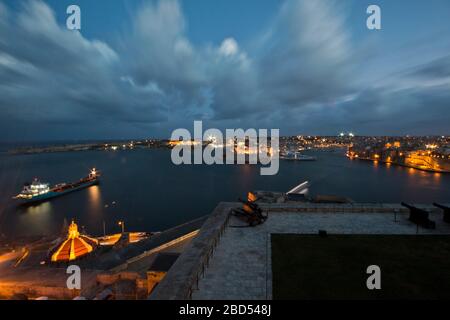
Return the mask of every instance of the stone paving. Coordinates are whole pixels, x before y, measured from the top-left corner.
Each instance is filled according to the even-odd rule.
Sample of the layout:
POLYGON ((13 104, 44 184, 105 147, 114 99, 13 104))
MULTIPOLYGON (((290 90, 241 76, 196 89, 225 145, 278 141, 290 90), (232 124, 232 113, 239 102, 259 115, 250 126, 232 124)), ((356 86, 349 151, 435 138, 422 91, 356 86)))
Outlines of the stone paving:
POLYGON ((235 216, 231 218, 206 270, 198 285, 198 290, 193 290, 192 299, 272 299, 271 283, 270 233, 316 234, 319 229, 336 234, 415 234, 418 230, 418 234, 450 234, 450 225, 442 222, 442 213, 438 212, 430 213, 430 219, 436 221, 436 230, 417 229, 415 225, 407 220, 408 213, 397 213, 395 218, 393 212, 350 213, 290 212, 271 212, 265 224, 252 228, 236 228, 230 227, 241 223, 235 216))

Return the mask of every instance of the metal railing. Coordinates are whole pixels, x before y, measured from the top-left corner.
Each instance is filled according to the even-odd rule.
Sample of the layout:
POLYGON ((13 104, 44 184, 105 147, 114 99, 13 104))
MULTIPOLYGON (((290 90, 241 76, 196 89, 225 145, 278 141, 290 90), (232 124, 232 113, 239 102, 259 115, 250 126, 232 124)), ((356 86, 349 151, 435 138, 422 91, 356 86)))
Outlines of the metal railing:
POLYGON ((203 278, 208 267, 212 257, 220 241, 221 237, 222 237, 229 222, 230 217, 232 212, 228 212, 228 213, 223 223, 218 231, 214 236, 211 241, 210 245, 207 249, 207 251, 200 261, 198 270, 194 273, 194 277, 192 282, 189 287, 187 299, 192 299, 192 295, 195 290, 199 290, 199 281, 203 278))

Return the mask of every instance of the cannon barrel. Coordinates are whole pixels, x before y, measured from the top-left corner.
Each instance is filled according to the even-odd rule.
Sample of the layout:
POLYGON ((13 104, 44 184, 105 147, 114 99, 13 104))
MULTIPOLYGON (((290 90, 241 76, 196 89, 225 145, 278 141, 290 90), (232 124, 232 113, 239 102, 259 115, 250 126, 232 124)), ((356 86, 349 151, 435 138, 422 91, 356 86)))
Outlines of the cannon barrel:
POLYGON ((409 220, 413 222, 426 228, 433 229, 435 228, 435 222, 429 219, 429 214, 426 210, 415 207, 404 202, 401 202, 401 205, 409 209, 410 213, 409 220))
POLYGON ((250 201, 242 200, 241 198, 237 199, 243 204, 244 211, 245 211, 250 214, 255 214, 259 216, 262 212, 262 210, 259 206, 259 205, 253 202, 248 202, 250 201))
POLYGON ((433 203, 433 205, 443 210, 444 214, 443 219, 445 222, 450 223, 450 207, 441 204, 435 203, 433 203))
POLYGON ((401 202, 401 205, 411 210, 416 211, 420 211, 425 213, 429 213, 426 210, 416 207, 412 205, 410 205, 404 202, 401 202))
POLYGON ((254 210, 260 210, 260 208, 258 204, 254 202, 252 202, 239 198, 238 200, 245 205, 249 206, 250 207, 254 210))
POLYGON ((438 203, 433 203, 433 205, 441 209, 446 210, 450 210, 450 207, 448 207, 438 203))
POLYGON ((409 209, 417 209, 417 208, 404 202, 401 202, 401 205, 409 209))

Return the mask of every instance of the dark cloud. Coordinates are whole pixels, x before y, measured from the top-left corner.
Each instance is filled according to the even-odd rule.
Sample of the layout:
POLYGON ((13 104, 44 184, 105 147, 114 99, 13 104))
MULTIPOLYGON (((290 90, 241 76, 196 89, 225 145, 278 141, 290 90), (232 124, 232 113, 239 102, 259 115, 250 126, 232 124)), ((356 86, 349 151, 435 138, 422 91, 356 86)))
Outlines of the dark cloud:
POLYGON ((439 79, 441 78, 450 77, 450 55, 435 60, 429 63, 420 66, 416 68, 410 74, 414 76, 439 79))
POLYGON ((185 22, 178 2, 169 0, 156 3, 148 3, 141 8, 134 20, 131 32, 122 40, 123 46, 121 53, 125 58, 123 62, 130 78, 135 86, 151 88, 165 95, 170 99, 172 104, 181 99, 185 105, 187 101, 191 103, 201 98, 201 88, 206 85, 206 81, 201 58, 199 54, 186 37, 185 32, 185 22))
POLYGON ((146 2, 136 15, 128 32, 118 36, 116 46, 97 40, 86 39, 81 33, 69 31, 57 23, 51 9, 41 1, 27 1, 16 13, 0 3, 0 133, 4 139, 104 137, 167 136, 176 127, 191 127, 193 120, 204 119, 208 125, 220 128, 249 127, 281 128, 284 134, 307 133, 334 134, 342 130, 352 130, 363 134, 448 133, 449 111, 450 55, 391 76, 384 81, 368 85, 360 68, 363 49, 353 46, 346 26, 345 16, 338 3, 327 1, 285 1, 277 15, 246 49, 231 36, 217 46, 210 44, 196 46, 191 43, 186 32, 187 25, 179 3, 173 0, 146 2))
POLYGON ((83 130, 108 122, 153 122, 167 119, 165 107, 156 93, 135 88, 121 78, 121 61, 117 53, 105 43, 95 40, 89 41, 77 32, 67 30, 57 24, 53 13, 47 5, 39 1, 28 1, 19 13, 9 12, 5 6, 1 5, 0 44, 0 111, 3 137, 12 138, 20 138, 29 131, 36 133, 31 138, 38 138, 54 136, 52 126, 56 124, 61 124, 72 127, 62 131, 65 136, 77 136, 77 131, 84 137, 83 130), (20 131, 16 129, 27 126, 37 127, 40 129, 20 131))
POLYGON ((263 41, 262 56, 260 60, 260 75, 265 90, 279 106, 296 107, 313 102, 325 102, 348 93, 351 84, 346 80, 350 74, 351 64, 351 50, 347 33, 342 18, 342 12, 326 3, 321 1, 289 1, 284 4, 274 24, 270 28, 269 33, 263 41))

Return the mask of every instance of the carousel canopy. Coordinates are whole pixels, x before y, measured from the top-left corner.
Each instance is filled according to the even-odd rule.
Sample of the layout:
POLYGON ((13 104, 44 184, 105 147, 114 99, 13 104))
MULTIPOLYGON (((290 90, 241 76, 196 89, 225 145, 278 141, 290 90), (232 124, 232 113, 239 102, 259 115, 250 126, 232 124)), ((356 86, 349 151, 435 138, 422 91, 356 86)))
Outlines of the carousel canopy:
POLYGON ((70 261, 75 260, 93 251, 98 242, 97 240, 84 235, 80 235, 78 231, 78 227, 73 220, 69 227, 67 239, 61 243, 51 257, 51 261, 56 262, 70 261))

